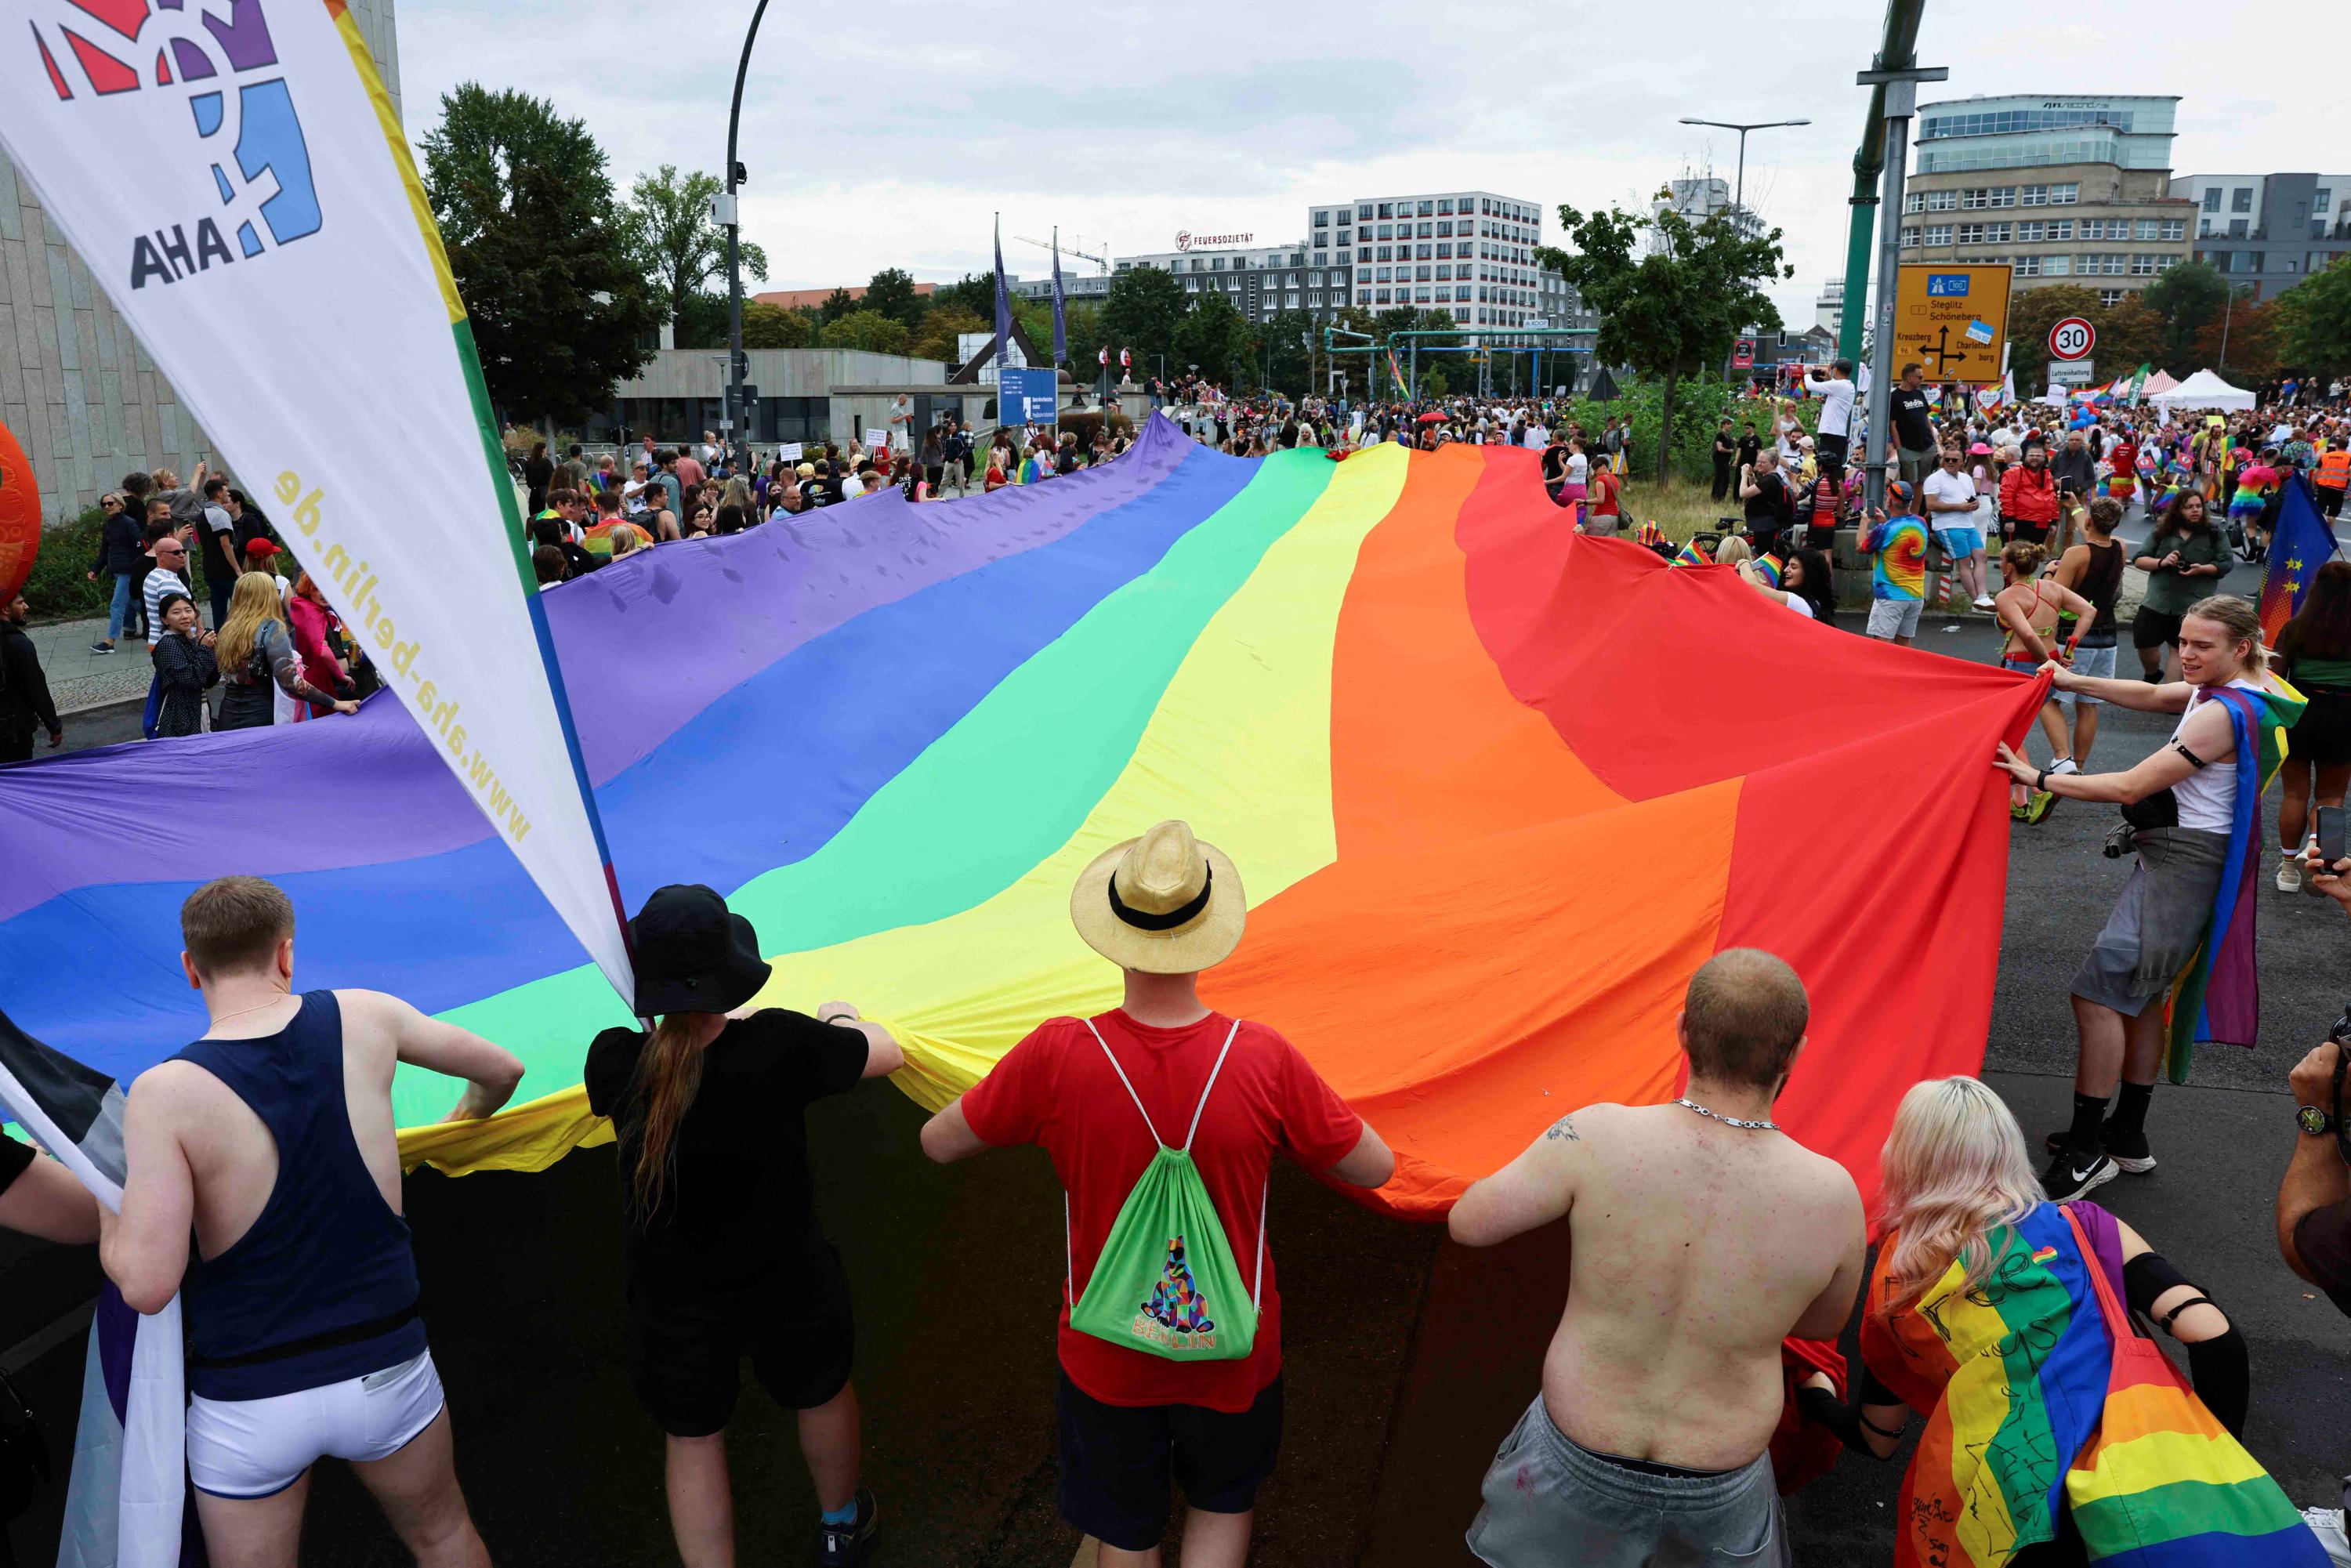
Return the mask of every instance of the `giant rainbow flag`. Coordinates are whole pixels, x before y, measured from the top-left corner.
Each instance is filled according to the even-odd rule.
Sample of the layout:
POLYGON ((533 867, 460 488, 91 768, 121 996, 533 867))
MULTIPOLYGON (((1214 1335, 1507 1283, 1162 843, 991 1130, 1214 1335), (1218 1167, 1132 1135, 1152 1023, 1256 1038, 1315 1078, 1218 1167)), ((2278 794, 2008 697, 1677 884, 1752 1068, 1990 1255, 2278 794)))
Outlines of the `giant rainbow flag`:
MULTIPOLYGON (((1209 1000, 1280 1027, 1399 1151, 1399 1174, 1372 1202, 1429 1218, 1565 1111, 1596 1100, 1658 1101, 1677 1089, 1676 1009, 1690 970, 1722 946, 1757 945, 1786 956, 1812 988, 1814 1019, 1782 1116, 1873 1188, 1885 1124, 1910 1082, 1980 1064, 1996 967, 2009 828, 1993 744, 2020 737, 2041 695, 2035 681, 1815 625, 1713 567, 1675 569, 1628 542, 1573 536, 1540 486, 1536 454, 1497 446, 1231 458, 1190 443, 1155 417, 1129 455, 1095 471, 947 505, 910 506, 893 494, 630 557, 544 599, 628 905, 665 882, 710 883, 752 920, 777 967, 768 1002, 853 999, 907 1040, 901 1088, 930 1106, 969 1086, 1040 1018, 1114 1006, 1120 980, 1071 931, 1066 904, 1076 871, 1108 845, 1176 815, 1235 856, 1253 904, 1245 943, 1205 984, 1209 1000)), ((0 770, 0 1008, 47 1042, 123 1081, 204 1028, 179 967, 176 905, 202 880, 236 871, 279 880, 298 907, 298 984, 387 988, 516 1049, 529 1066, 520 1105, 487 1124, 434 1127, 447 1088, 402 1077, 395 1091, 408 1155, 452 1170, 537 1167, 603 1134, 577 1085, 588 1040, 625 1012, 404 709, 379 697, 351 719, 122 747, 0 770)))

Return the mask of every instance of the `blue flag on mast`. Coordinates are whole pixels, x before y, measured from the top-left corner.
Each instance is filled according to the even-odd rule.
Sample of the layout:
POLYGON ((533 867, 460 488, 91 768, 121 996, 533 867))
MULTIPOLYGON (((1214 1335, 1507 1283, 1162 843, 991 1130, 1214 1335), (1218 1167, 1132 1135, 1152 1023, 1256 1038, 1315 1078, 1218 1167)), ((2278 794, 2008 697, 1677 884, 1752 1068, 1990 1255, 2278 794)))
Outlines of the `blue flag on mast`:
POLYGON ((1053 266, 1052 277, 1053 332, 1052 351, 1053 362, 1058 368, 1063 361, 1067 355, 1064 289, 1058 246, 1058 225, 1053 230, 1053 266))
POLYGON ((2307 479, 2296 473, 2285 480, 2258 606, 2265 646, 2274 647, 2285 622, 2299 611, 2320 568, 2336 556, 2339 547, 2315 503, 2307 479))
POLYGON ((995 239, 995 279, 996 287, 994 364, 1000 369, 1007 364, 1012 321, 1001 252, 1000 214, 997 221, 995 239))

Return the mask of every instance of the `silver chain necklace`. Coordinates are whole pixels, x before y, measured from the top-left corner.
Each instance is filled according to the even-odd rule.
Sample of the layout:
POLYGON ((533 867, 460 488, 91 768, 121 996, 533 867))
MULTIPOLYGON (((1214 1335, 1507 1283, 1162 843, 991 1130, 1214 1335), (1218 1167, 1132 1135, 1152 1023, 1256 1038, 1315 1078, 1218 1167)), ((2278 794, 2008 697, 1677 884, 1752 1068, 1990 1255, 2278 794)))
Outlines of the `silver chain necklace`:
POLYGON ((1768 1120, 1759 1121, 1739 1119, 1720 1113, 1684 1097, 1679 1097, 1673 1103, 1704 1117, 1729 1126, 1745 1130, 1759 1130, 1780 1131, 1777 1122, 1768 1120))
POLYGON ((215 1029, 221 1022, 275 1006, 286 999, 290 999, 291 992, 280 992, 269 1000, 254 1006, 220 1015, 212 1020, 215 1029))

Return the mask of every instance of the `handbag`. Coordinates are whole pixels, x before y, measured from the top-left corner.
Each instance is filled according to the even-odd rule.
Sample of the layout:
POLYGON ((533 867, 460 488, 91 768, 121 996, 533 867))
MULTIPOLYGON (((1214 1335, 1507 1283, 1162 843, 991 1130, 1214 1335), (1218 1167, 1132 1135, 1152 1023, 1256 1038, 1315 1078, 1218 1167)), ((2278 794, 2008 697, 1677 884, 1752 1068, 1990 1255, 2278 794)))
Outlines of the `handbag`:
POLYGON ((2148 831, 2179 826, 2179 803, 2174 790, 2168 787, 2134 802, 2126 802, 2120 806, 2121 815, 2129 827, 2137 831, 2148 831))
POLYGON ((2281 1488, 2204 1406, 2159 1346, 2139 1333, 2120 1301, 2078 1218, 2068 1207, 2064 1215, 2083 1257, 2113 1348, 2105 1402, 2097 1430, 2074 1457, 2064 1480, 2070 1513, 2091 1563, 2162 1563, 2165 1568, 2219 1568, 2259 1564, 2266 1568, 2328 1568, 2326 1553, 2281 1488))

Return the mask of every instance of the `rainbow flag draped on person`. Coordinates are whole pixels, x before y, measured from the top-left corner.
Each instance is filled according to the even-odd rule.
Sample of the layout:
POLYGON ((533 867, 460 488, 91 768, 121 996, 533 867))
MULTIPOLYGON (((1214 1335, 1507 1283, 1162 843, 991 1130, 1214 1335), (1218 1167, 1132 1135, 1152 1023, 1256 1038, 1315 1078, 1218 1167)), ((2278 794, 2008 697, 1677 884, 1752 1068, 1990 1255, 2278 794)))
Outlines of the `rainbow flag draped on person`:
POLYGON ((2324 1568, 2326 1557, 2286 1495, 2198 1401, 2172 1384, 2136 1376, 2115 1387, 2116 1351, 2085 1256, 2060 1206, 2045 1203, 1988 1239, 1997 1260, 1981 1286, 1967 1289, 1965 1267, 1958 1260, 1913 1304, 1891 1305, 1884 1262, 1873 1272, 1860 1334, 1864 1360, 1891 1391, 1928 1416, 1897 1501, 1896 1568, 2003 1568, 2021 1549, 2055 1538, 2061 1511, 2071 1507, 2095 1563, 2141 1568, 2324 1568), (2106 1549, 2118 1537, 2136 1538, 2131 1549, 2106 1549))
POLYGON ((2300 693, 2282 678, 2271 674, 2267 689, 2220 688, 2210 697, 2223 704, 2231 721, 2237 786, 2231 842, 2216 896, 2195 954, 2175 981, 2168 998, 2167 1074, 2174 1083, 2186 1082, 2195 1043, 2207 1040, 2252 1047, 2257 1038, 2259 1005, 2255 932, 2263 836, 2260 822, 2260 797, 2287 755, 2286 730, 2298 721, 2307 704, 2300 693))

